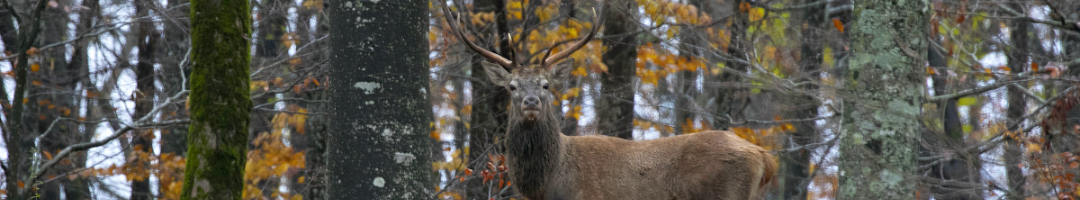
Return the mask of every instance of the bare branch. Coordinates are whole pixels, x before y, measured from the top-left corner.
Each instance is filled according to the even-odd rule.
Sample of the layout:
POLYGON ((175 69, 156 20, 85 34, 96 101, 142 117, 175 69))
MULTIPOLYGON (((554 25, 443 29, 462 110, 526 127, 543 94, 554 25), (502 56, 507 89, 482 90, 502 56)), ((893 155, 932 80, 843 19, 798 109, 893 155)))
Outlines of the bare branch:
POLYGON ((963 97, 966 96, 978 94, 1012 84, 1034 80, 1029 78, 1030 79, 1025 79, 1006 81, 998 82, 987 86, 965 90, 950 94, 936 95, 931 97, 927 97, 926 102, 934 102, 963 97))
POLYGON ((144 116, 133 123, 133 125, 126 126, 116 131, 111 135, 99 141, 76 144, 65 148, 59 153, 40 167, 38 167, 39 171, 35 172, 30 178, 28 182, 35 183, 35 185, 40 185, 37 181, 42 175, 72 152, 85 150, 96 147, 102 146, 121 136, 127 132, 135 129, 150 126, 163 126, 189 123, 191 119, 174 120, 158 123, 149 123, 147 122, 154 118, 152 117, 163 108, 175 102, 177 102, 189 92, 185 90, 177 93, 177 94, 169 98, 162 104, 154 108, 144 116))

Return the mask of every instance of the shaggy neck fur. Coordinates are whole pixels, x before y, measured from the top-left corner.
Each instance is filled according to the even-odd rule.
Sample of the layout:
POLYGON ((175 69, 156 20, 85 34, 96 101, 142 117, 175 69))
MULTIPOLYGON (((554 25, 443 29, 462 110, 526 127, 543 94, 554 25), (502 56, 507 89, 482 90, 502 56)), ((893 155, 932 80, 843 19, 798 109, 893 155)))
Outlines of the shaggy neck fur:
MULTIPOLYGON (((551 110, 551 106, 545 106, 536 120, 529 121, 525 120, 520 112, 511 112, 506 142, 506 154, 511 177, 516 189, 526 197, 535 198, 544 196, 546 192, 541 190, 550 178, 556 166, 560 161, 563 150, 560 139, 559 124, 551 110)), ((511 108, 515 111, 520 109, 511 108)))

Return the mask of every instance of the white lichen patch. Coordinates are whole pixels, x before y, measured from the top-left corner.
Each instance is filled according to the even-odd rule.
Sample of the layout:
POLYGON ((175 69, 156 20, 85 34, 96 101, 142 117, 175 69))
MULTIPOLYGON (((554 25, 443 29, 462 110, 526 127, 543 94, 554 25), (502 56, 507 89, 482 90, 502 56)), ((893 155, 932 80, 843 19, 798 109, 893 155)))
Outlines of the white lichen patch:
POLYGON ((384 128, 382 133, 381 135, 383 136, 385 140, 390 141, 392 140, 392 136, 394 135, 394 132, 388 128, 384 128))
POLYGON ((416 158, 413 154, 409 153, 407 153, 395 152, 394 158, 396 163, 401 164, 403 164, 407 166, 410 165, 412 161, 416 159, 416 158))
POLYGON ((376 177, 373 181, 373 185, 377 187, 384 187, 386 182, 384 178, 380 177, 376 177))
POLYGON ((903 181, 903 177, 899 174, 894 173, 887 169, 883 169, 879 174, 879 179, 883 181, 890 186, 894 186, 898 184, 902 181, 903 181))
POLYGON ((364 94, 371 94, 375 92, 374 90, 377 89, 381 88, 381 84, 380 83, 370 82, 355 82, 354 87, 359 89, 364 90, 364 94))

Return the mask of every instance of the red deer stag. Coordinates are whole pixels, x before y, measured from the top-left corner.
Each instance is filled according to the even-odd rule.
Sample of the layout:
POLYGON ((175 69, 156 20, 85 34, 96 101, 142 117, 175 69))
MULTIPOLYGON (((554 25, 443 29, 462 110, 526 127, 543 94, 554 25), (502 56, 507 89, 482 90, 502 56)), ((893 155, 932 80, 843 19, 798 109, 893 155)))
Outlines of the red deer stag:
POLYGON ((715 199, 734 200, 757 199, 761 194, 760 188, 772 178, 777 164, 767 151, 727 131, 709 131, 644 141, 631 141, 609 136, 566 136, 560 133, 556 112, 554 89, 569 73, 569 63, 552 65, 582 47, 595 35, 596 27, 587 35, 567 49, 543 59, 540 64, 522 65, 480 47, 468 40, 450 16, 451 12, 444 2, 444 8, 450 28, 465 44, 494 63, 483 62, 484 71, 492 82, 509 90, 512 96, 508 112, 509 120, 505 140, 505 153, 510 180, 521 195, 534 200, 556 199, 561 200, 676 200, 715 199))

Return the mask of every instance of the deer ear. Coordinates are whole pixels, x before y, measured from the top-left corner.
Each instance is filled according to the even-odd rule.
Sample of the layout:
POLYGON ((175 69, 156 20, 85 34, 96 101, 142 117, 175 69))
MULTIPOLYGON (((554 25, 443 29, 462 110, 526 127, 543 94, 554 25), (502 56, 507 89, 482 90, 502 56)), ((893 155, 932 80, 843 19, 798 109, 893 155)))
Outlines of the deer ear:
POLYGON ((494 84, 499 86, 506 87, 508 83, 511 78, 511 74, 508 72, 500 65, 486 61, 481 61, 481 65, 483 66, 484 70, 488 77, 494 84))
POLYGON ((568 59, 564 61, 554 65, 549 70, 548 74, 548 78, 552 80, 549 81, 559 82, 566 81, 570 77, 573 70, 573 66, 574 60, 572 59, 568 59))

